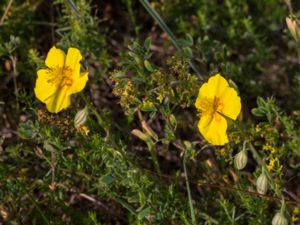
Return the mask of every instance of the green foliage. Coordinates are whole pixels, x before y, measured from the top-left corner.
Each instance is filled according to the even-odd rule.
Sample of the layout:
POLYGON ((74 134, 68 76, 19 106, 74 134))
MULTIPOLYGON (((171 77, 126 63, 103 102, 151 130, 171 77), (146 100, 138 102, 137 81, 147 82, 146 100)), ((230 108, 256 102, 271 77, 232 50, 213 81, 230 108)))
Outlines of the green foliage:
POLYGON ((136 42, 128 47, 130 51, 128 53, 125 57, 126 58, 123 62, 123 70, 114 71, 111 76, 116 84, 114 91, 115 95, 120 96, 120 103, 127 113, 131 114, 135 112, 139 109, 146 112, 150 112, 152 118, 159 109, 166 110, 178 106, 183 108, 188 107, 192 104, 192 100, 196 94, 198 86, 198 81, 196 76, 191 74, 188 69, 188 64, 186 60, 177 57, 173 57, 167 60, 166 64, 167 68, 159 68, 150 62, 151 53, 148 51, 151 44, 150 39, 146 39, 143 47, 136 42), (129 77, 128 74, 132 74, 129 77))

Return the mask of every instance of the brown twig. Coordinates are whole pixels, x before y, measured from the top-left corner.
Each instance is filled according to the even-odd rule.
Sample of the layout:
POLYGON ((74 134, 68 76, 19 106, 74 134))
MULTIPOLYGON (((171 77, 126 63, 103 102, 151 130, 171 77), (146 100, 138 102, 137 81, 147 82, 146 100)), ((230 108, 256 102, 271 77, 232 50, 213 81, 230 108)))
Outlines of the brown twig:
POLYGON ((2 26, 4 23, 4 21, 11 7, 13 0, 10 0, 6 8, 5 9, 4 13, 1 18, 0 22, 0 26, 2 26))
POLYGON ((110 211, 108 207, 109 206, 107 206, 103 203, 93 197, 88 195, 84 193, 79 193, 79 196, 84 198, 90 201, 99 206, 104 208, 105 210, 110 211))

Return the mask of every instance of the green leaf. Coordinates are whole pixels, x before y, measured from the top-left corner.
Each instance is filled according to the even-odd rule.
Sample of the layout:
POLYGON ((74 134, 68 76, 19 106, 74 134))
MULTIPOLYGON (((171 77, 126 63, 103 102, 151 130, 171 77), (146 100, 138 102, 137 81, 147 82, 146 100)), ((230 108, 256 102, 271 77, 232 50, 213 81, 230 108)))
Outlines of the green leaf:
POLYGON ((263 111, 259 108, 253 108, 251 111, 252 114, 258 117, 262 117, 265 116, 265 112, 263 111))
POLYGON ((140 219, 140 220, 148 216, 150 212, 151 207, 150 209, 150 207, 146 207, 146 208, 139 212, 138 215, 138 219, 140 219))
POLYGON ((103 175, 99 180, 100 182, 106 185, 110 185, 114 180, 114 179, 111 175, 107 174, 105 175, 103 175))
POLYGON ((144 48, 147 50, 149 50, 151 45, 151 37, 149 37, 145 39, 144 44, 144 48))

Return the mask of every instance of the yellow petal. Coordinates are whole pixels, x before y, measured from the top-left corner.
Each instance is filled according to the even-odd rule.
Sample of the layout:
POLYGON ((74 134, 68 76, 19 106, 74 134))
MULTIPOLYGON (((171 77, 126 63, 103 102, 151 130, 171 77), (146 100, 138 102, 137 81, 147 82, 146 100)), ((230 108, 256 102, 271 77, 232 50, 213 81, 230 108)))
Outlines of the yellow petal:
POLYGON ((225 89, 220 97, 219 101, 221 102, 221 106, 219 110, 217 111, 232 119, 235 120, 239 114, 241 110, 241 100, 236 91, 236 90, 230 87, 229 87, 225 89))
POLYGON ((64 66, 66 57, 64 52, 60 49, 59 49, 54 46, 49 51, 46 58, 45 63, 49 68, 58 67, 63 68, 64 66))
POLYGON ((199 109, 200 107, 200 103, 203 99, 204 98, 214 99, 215 97, 219 97, 226 88, 230 86, 229 85, 227 81, 218 73, 210 78, 207 83, 204 83, 201 87, 199 91, 199 93, 195 103, 195 107, 199 109))
POLYGON ((74 80, 74 81, 71 87, 70 88, 70 94, 72 94, 82 91, 85 86, 88 79, 88 72, 83 72, 85 73, 81 73, 79 78, 74 80))
POLYGON ((68 91, 68 87, 63 87, 62 89, 58 89, 52 96, 45 101, 46 105, 48 111, 52 113, 57 113, 62 110, 70 106, 71 101, 70 97, 70 93, 68 91))
POLYGON ((47 99, 51 97, 56 91, 56 87, 49 82, 48 83, 49 75, 49 70, 47 69, 41 69, 37 71, 38 78, 37 78, 34 91, 36 96, 41 102, 45 103, 47 99))
POLYGON ((82 58, 82 56, 80 52, 77 48, 69 48, 67 54, 66 58, 65 67, 69 68, 71 69, 73 73, 72 77, 74 80, 80 77, 80 62, 82 58))
POLYGON ((202 115, 198 124, 198 128, 200 132, 203 136, 210 144, 217 145, 223 145, 227 143, 228 143, 228 138, 226 133, 227 127, 227 123, 226 119, 217 113, 212 114, 206 114, 202 115))

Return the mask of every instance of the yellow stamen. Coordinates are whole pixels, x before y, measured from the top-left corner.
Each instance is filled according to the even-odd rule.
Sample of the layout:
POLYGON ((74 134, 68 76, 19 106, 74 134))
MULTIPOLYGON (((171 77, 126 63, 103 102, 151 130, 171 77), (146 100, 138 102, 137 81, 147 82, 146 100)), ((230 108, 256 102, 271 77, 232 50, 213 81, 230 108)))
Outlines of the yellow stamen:
POLYGON ((214 116, 217 111, 221 113, 223 110, 224 106, 223 101, 222 103, 218 97, 210 98, 206 97, 200 102, 199 109, 202 114, 210 114, 210 116, 215 117, 215 120, 218 121, 221 119, 219 117, 219 120, 217 116, 214 116))
POLYGON ((48 73, 49 77, 48 82, 56 86, 60 89, 61 89, 65 86, 71 86, 73 82, 72 76, 73 72, 73 71, 70 67, 66 66, 67 67, 56 67, 50 68, 48 69, 48 73))

